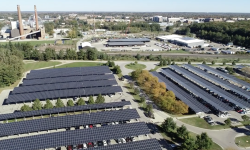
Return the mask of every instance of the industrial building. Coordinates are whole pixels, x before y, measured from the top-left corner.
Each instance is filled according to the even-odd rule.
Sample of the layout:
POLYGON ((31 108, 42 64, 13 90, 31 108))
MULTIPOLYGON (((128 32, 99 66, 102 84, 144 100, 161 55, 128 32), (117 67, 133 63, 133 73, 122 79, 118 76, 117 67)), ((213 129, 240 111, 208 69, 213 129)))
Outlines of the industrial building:
POLYGON ((173 35, 175 34, 171 35, 161 36, 156 37, 156 40, 165 41, 163 42, 171 41, 177 38, 182 38, 182 36, 178 35, 173 35))
POLYGON ((203 46, 205 44, 204 40, 201 40, 188 37, 185 37, 181 38, 177 38, 173 40, 173 43, 183 46, 187 46, 187 47, 191 48, 199 46, 203 46))
POLYGON ((115 47, 119 46, 117 47, 124 46, 141 46, 145 45, 146 42, 150 42, 150 39, 146 38, 141 38, 135 39, 137 38, 132 38, 130 39, 112 39, 108 40, 107 44, 105 45, 108 47, 115 47))
POLYGON ((163 22, 163 17, 161 16, 154 16, 153 19, 154 22, 163 22))

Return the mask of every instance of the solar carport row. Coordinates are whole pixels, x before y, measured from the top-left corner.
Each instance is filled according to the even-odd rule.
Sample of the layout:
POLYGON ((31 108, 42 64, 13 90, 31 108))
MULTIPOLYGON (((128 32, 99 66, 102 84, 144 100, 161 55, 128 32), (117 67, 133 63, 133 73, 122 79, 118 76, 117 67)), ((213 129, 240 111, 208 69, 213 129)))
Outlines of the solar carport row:
POLYGON ((111 72, 108 66, 98 66, 94 67, 85 67, 69 68, 65 68, 49 69, 37 70, 33 70, 27 75, 26 80, 29 79, 35 79, 52 78, 61 77, 78 76, 85 76, 96 75, 100 75, 111 74, 111 72))
POLYGON ((242 108, 250 108, 250 104, 243 100, 224 90, 215 85, 208 81, 186 70, 176 65, 171 65, 170 68, 181 74, 187 78, 188 79, 199 85, 204 88, 206 88, 227 100, 236 105, 242 108))
POLYGON ((89 110, 102 109, 115 108, 122 107, 126 105, 131 105, 130 101, 122 101, 120 102, 116 102, 99 104, 85 105, 80 106, 66 107, 49 109, 37 110, 25 112, 18 112, 6 114, 0 114, 0 121, 2 121, 10 119, 15 119, 29 117, 46 115, 63 113, 70 112, 84 111, 89 110))
POLYGON ((40 131, 46 131, 56 129, 60 129, 70 127, 75 127, 83 125, 96 124, 98 124, 110 122, 123 121, 140 118, 140 117, 136 109, 123 109, 125 110, 107 111, 99 112, 86 114, 72 115, 58 117, 54 117, 42 119, 39 119, 24 121, 10 123, 0 124, 0 136, 6 136, 15 135, 40 131))
POLYGON ((185 64, 187 65, 183 65, 183 67, 202 77, 203 78, 204 78, 212 82, 214 82, 225 88, 235 92, 244 97, 249 99, 250 95, 250 92, 247 91, 241 88, 226 81, 220 78, 206 72, 191 65, 185 64))
POLYGON ((230 107, 218 99, 217 99, 203 90, 199 87, 190 81, 181 76, 170 69, 164 69, 166 70, 162 70, 162 73, 173 80, 186 89, 194 94, 198 96, 211 105, 218 110, 223 112, 226 111, 232 110, 234 109, 230 107))
POLYGON ((16 94, 31 93, 35 92, 50 91, 58 90, 71 89, 86 88, 103 87, 113 86, 118 85, 117 81, 115 80, 102 80, 100 81, 89 81, 77 82, 59 83, 51 84, 39 85, 27 86, 15 87, 13 91, 12 90, 12 94, 16 94))
POLYGON ((21 94, 9 95, 8 99, 5 102, 5 104, 12 104, 24 102, 30 102, 36 100, 34 99, 44 100, 48 99, 67 98, 77 97, 82 96, 80 97, 86 96, 102 94, 103 95, 113 94, 117 93, 122 92, 122 90, 120 86, 110 86, 108 87, 102 87, 88 88, 70 89, 61 90, 47 91, 38 92, 21 94))
POLYGON ((39 85, 47 84, 60 83, 76 82, 89 81, 93 81, 110 80, 115 80, 115 78, 113 74, 108 74, 104 75, 99 75, 83 76, 75 76, 65 77, 49 78, 40 79, 28 80, 23 80, 22 86, 39 85))
POLYGON ((250 84, 242 80, 238 79, 235 77, 226 73, 224 73, 216 69, 210 67, 206 65, 205 65, 201 64, 203 65, 198 65, 199 68, 205 69, 214 74, 216 74, 225 79, 227 79, 239 84, 241 84, 241 85, 246 87, 246 88, 250 89, 250 84))
POLYGON ((194 98, 188 93, 176 85, 166 78, 160 74, 156 72, 151 72, 152 75, 157 77, 159 79, 159 83, 160 82, 166 83, 165 84, 168 90, 170 90, 174 92, 176 96, 177 97, 191 108, 195 113, 204 112, 209 112, 210 110, 210 109, 206 107, 197 100, 194 98))
POLYGON ((88 150, 162 150, 161 145, 160 147, 159 143, 157 139, 146 139, 148 140, 143 140, 134 142, 130 142, 123 144, 118 144, 107 146, 103 146, 95 148, 88 148, 88 150))
POLYGON ((142 122, 138 122, 140 123, 129 123, 125 124, 113 125, 101 127, 85 129, 73 130, 62 132, 52 133, 32 136, 17 138, 5 140, 0 140, 0 145, 1 149, 8 150, 14 150, 18 149, 23 150, 30 150, 39 149, 52 148, 64 146, 69 145, 75 145, 90 142, 106 140, 111 139, 115 139, 133 136, 149 134, 150 133, 148 128, 146 124, 142 122))

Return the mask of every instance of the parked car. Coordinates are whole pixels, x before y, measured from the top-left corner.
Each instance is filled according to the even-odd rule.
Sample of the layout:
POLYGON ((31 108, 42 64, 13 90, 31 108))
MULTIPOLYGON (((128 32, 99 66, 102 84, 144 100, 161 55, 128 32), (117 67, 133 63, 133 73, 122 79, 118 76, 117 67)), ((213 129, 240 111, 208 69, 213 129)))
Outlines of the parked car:
POLYGON ((103 142, 102 141, 98 141, 97 144, 99 146, 103 146, 103 142))
POLYGON ((106 146, 107 146, 107 144, 106 140, 103 140, 103 145, 106 146))
POLYGON ((83 143, 83 149, 87 149, 87 144, 85 143, 83 143))
POLYGON ((107 144, 110 145, 111 145, 111 141, 109 140, 107 140, 107 144))
POLYGON ((89 128, 93 128, 93 127, 92 123, 90 126, 89 124, 89 128))
POLYGON ((83 145, 85 144, 86 146, 86 143, 83 143, 83 144, 79 144, 77 147, 78 150, 82 150, 83 149, 83 145))
POLYGON ((98 147, 97 142, 93 142, 93 146, 96 147, 98 147))
POLYGON ((121 138, 122 143, 126 143, 126 140, 123 138, 121 138))
POLYGON ((90 147, 94 147, 92 142, 89 142, 87 145, 88 149, 90 147))
POLYGON ((67 148, 67 150, 72 150, 72 145, 68 145, 67 148))
POLYGON ((204 118, 209 124, 213 124, 214 122, 215 121, 211 118, 213 117, 207 116, 204 117, 204 118))
POLYGON ((121 139, 117 139, 117 143, 120 144, 122 143, 121 139))

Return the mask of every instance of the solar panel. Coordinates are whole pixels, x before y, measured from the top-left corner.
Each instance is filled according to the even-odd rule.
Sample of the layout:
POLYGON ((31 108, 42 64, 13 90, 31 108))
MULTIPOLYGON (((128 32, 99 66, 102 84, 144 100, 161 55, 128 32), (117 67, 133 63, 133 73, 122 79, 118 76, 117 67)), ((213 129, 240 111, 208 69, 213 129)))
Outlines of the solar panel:
POLYGON ((151 74, 159 78, 159 82, 164 82, 168 90, 170 90, 174 92, 176 96, 177 97, 190 107, 193 111, 197 113, 202 112, 207 112, 211 111, 210 109, 206 107, 197 100, 194 98, 187 92, 176 85, 166 78, 160 74, 156 72, 151 72, 151 74))
POLYGON ((51 99, 64 98, 81 97, 86 96, 102 94, 103 95, 114 94, 120 92, 122 92, 122 88, 119 86, 111 86, 107 87, 100 87, 88 88, 70 89, 54 90, 58 93, 58 97, 56 97, 50 93, 55 91, 46 91, 30 93, 19 94, 9 95, 7 101, 6 99, 5 104, 19 103, 22 102, 29 102, 34 101, 37 97, 40 101, 41 100, 51 99), (80 95, 74 95, 74 93, 80 93, 80 95))
POLYGON ((166 70, 162 70, 162 73, 173 80, 186 89, 194 94, 198 96, 211 105, 215 108, 219 110, 220 111, 226 111, 233 110, 233 108, 229 107, 229 106, 222 102, 218 99, 209 94, 201 89, 196 85, 194 84, 190 81, 182 77, 178 74, 169 69, 164 69, 166 70))
POLYGON ((176 65, 171 65, 170 68, 181 74, 191 81, 200 86, 204 88, 206 88, 215 93, 234 104, 241 107, 242 108, 250 107, 250 104, 243 100, 224 90, 200 77, 176 65))
POLYGON ((51 114, 55 114, 69 112, 83 111, 88 110, 98 109, 102 109, 107 108, 105 109, 112 108, 122 107, 126 105, 131 105, 130 101, 123 101, 121 102, 117 102, 107 103, 99 104, 85 105, 79 106, 67 107, 59 108, 47 109, 39 110, 24 112, 18 112, 6 114, 0 114, 0 121, 11 119, 20 118, 36 116, 47 115, 51 114))
POLYGON ((128 120, 139 118, 140 118, 139 114, 137 113, 136 109, 125 109, 123 110, 109 111, 105 111, 93 113, 86 114, 72 115, 57 117, 53 117, 49 118, 39 119, 24 121, 1 124, 0 125, 0 136, 5 136, 21 134, 34 132, 41 131, 45 131, 54 129, 58 129, 70 127, 74 127, 84 125, 95 124, 99 124, 108 122, 112 122, 128 120))
POLYGON ((23 80, 22 86, 37 85, 49 84, 58 83, 63 83, 74 82, 87 81, 91 81, 108 80, 113 80, 111 79, 115 80, 115 78, 113 74, 108 74, 104 75, 99 75, 83 76, 77 76, 63 77, 51 78, 37 79, 23 80))
POLYGON ((238 79, 235 77, 226 73, 224 73, 220 71, 210 67, 206 65, 205 65, 201 64, 203 65, 198 65, 198 67, 208 70, 208 71, 214 73, 212 74, 216 74, 226 79, 230 80, 234 82, 242 85, 243 86, 248 87, 246 88, 250 89, 250 84, 242 80, 238 79))
POLYGON ((35 70, 31 70, 31 72, 27 75, 26 80, 33 79, 53 78, 60 77, 77 76, 97 75, 99 75, 112 74, 108 66, 97 66, 95 67, 86 67, 68 68, 63 68, 49 69, 35 70))
POLYGON ((162 150, 162 149, 157 139, 149 139, 145 140, 137 141, 133 142, 129 142, 124 144, 118 144, 107 146, 102 146, 94 148, 87 148, 90 150, 162 150))
POLYGON ((125 124, 113 125, 101 127, 85 129, 72 130, 63 132, 50 133, 46 134, 32 136, 17 138, 4 140, 0 140, 0 145, 1 149, 8 150, 18 149, 27 150, 41 149, 58 147, 68 145, 75 145, 90 142, 106 140, 111 139, 115 139, 133 136, 149 134, 150 133, 148 128, 146 124, 142 122, 137 122, 139 123, 129 123, 125 124))
POLYGON ((232 84, 220 78, 206 72, 202 70, 192 66, 193 65, 183 65, 183 67, 189 70, 203 78, 204 78, 209 81, 217 84, 218 85, 235 92, 248 99, 249 99, 250 95, 250 93, 248 91, 244 90, 241 88, 239 88, 239 87, 232 84))

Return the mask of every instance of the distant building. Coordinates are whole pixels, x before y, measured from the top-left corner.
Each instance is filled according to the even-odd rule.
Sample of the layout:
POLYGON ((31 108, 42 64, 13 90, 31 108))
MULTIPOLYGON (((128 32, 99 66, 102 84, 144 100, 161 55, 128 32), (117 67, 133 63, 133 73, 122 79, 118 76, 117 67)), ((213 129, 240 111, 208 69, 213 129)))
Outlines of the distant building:
POLYGON ((45 15, 45 19, 50 19, 49 15, 45 15))
POLYGON ((245 18, 239 18, 236 20, 240 21, 245 20, 245 18))
POLYGON ((70 19, 71 18, 74 18, 78 15, 76 14, 69 14, 70 19))
POLYGON ((172 22, 173 23, 177 22, 181 20, 181 18, 168 18, 168 20, 167 18, 168 22, 172 22))
POLYGON ((105 18, 105 21, 109 22, 113 22, 113 21, 115 18, 111 16, 105 16, 104 20, 105 18))
POLYGON ((156 37, 156 40, 164 41, 164 42, 176 40, 174 39, 178 38, 182 38, 182 36, 178 35, 173 35, 175 34, 171 35, 161 36, 156 37))
POLYGON ((82 20, 87 20, 89 18, 86 16, 77 16, 77 19, 82 20))
POLYGON ((187 46, 187 47, 191 48, 199 46, 203 46, 205 44, 204 40, 201 40, 188 37, 185 37, 181 38, 177 38, 173 40, 173 43, 183 46, 187 46))
POLYGON ((219 22, 223 21, 223 18, 206 18, 205 17, 204 22, 219 22))
POLYGON ((236 21, 232 20, 227 20, 226 22, 230 23, 234 23, 236 21))
POLYGON ((154 16, 153 19, 154 22, 163 22, 163 17, 161 16, 154 16))
POLYGON ((2 27, 0 31, 0 35, 4 38, 10 37, 11 30, 9 26, 6 26, 2 27))

